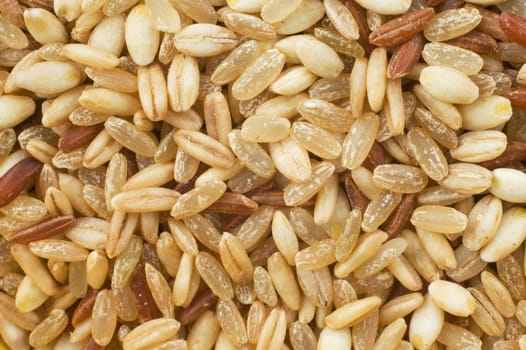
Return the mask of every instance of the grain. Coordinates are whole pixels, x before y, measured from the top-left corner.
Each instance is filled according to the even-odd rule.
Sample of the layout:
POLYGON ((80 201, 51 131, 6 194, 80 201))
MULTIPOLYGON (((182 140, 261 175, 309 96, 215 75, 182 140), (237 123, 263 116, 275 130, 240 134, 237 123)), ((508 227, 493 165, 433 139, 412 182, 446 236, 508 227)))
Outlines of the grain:
POLYGON ((402 195, 388 190, 382 190, 378 195, 374 197, 368 205, 363 215, 363 218, 361 226, 365 232, 373 232, 384 223, 402 200, 402 195))
POLYGON ((445 66, 429 66, 422 70, 419 80, 425 90, 434 97, 444 102, 456 104, 469 104, 475 101, 479 96, 479 88, 468 78, 466 74, 456 69, 445 66))
POLYGON ((44 9, 36 8, 24 10, 24 22, 27 29, 32 36, 41 44, 52 43, 66 43, 68 35, 64 26, 57 17, 56 17, 50 12, 44 9))
POLYGON ((251 306, 248 313, 247 318, 247 337, 249 342, 253 344, 257 343, 261 329, 265 321, 266 313, 264 306, 261 302, 255 301, 251 306))
POLYGON ((475 251, 469 251, 466 247, 462 245, 455 249, 455 257, 457 261, 457 267, 454 269, 445 272, 452 279, 457 282, 461 282, 466 280, 478 274, 486 267, 487 263, 480 259, 479 254, 475 251))
POLYGON ((436 304, 445 311, 451 314, 464 317, 472 314, 475 310, 476 305, 475 300, 469 293, 468 291, 459 285, 451 282, 438 280, 431 283, 428 288, 429 293, 436 304))
POLYGON ((475 311, 471 317, 480 328, 487 333, 494 336, 498 336, 503 334, 505 329, 505 324, 503 319, 491 302, 484 293, 474 288, 468 288, 469 291, 475 299, 476 303, 475 311))
POLYGON ((351 113, 354 118, 358 118, 362 115, 364 102, 366 95, 367 84, 366 83, 366 79, 368 67, 368 58, 357 58, 351 72, 350 79, 350 94, 355 97, 351 101, 351 113))
POLYGON ((263 115, 255 115, 247 119, 243 124, 241 130, 241 135, 245 140, 253 142, 276 142, 282 140, 288 136, 290 127, 290 123, 286 118, 263 115))
POLYGON ((309 0, 304 0, 295 10, 280 23, 276 29, 277 34, 286 35, 299 33, 314 25, 323 18, 325 12, 323 4, 321 1, 309 0))
POLYGON ((82 157, 82 165, 90 169, 96 168, 113 157, 123 147, 105 130, 101 130, 98 134, 91 142, 86 148, 82 157))
POLYGON ((73 243, 67 241, 50 239, 45 239, 35 242, 30 242, 29 247, 32 253, 37 256, 42 258, 68 262, 79 261, 85 261, 89 253, 87 250, 73 243))
POLYGON ((482 344, 481 340, 477 336, 471 332, 463 328, 458 326, 451 323, 445 322, 443 327, 437 339, 437 341, 447 346, 456 347, 467 349, 471 349, 480 348, 482 344))
POLYGON ((357 348, 365 348, 372 347, 374 343, 376 336, 373 332, 369 331, 372 329, 376 329, 378 326, 378 312, 374 311, 372 314, 356 324, 354 327, 352 335, 351 335, 353 346, 357 348))
POLYGON ((197 255, 195 265, 197 270, 203 279, 214 293, 224 300, 232 299, 233 295, 233 290, 231 282, 225 270, 214 257, 207 253, 201 252, 197 255))
POLYGON ((401 45, 394 51, 392 56, 389 61, 387 69, 387 77, 390 79, 395 79, 400 78, 409 74, 417 64, 424 46, 425 44, 425 38, 421 33, 417 33, 406 42, 401 45))
POLYGON ((331 275, 329 269, 326 267, 321 269, 311 270, 297 268, 296 272, 298 277, 299 286, 307 298, 317 307, 327 308, 333 300, 333 295, 334 295, 331 283, 331 275))
POLYGON ((146 187, 138 189, 122 192, 112 197, 111 202, 111 206, 112 210, 117 210, 129 212, 154 212, 160 210, 170 210, 177 201, 180 196, 176 191, 160 187, 146 187), (141 196, 141 200, 137 202, 137 196, 141 196))
POLYGON ((13 24, 18 27, 24 27, 23 14, 24 8, 16 1, 4 1, 1 5, 1 10, 4 15, 7 19, 9 21, 13 24))
POLYGON ((377 115, 372 113, 367 113, 354 121, 342 145, 342 165, 350 170, 354 170, 362 164, 372 148, 375 138, 374 136, 378 133, 380 121, 377 115))
POLYGON ((189 295, 190 284, 192 279, 196 273, 194 263, 194 256, 184 253, 180 256, 172 293, 172 302, 177 306, 183 305, 187 299, 189 295))
POLYGON ((451 155, 457 160, 469 162, 481 162, 496 158, 502 154, 505 150, 507 142, 507 138, 505 134, 499 131, 487 130, 483 130, 481 131, 472 131, 464 133, 459 139, 459 143, 456 149, 450 151, 451 155))
POLYGON ((35 109, 35 105, 33 101, 29 98, 22 96, 8 95, 0 96, 0 104, 2 112, 2 122, 0 122, 0 128, 5 129, 12 127, 20 123, 29 117, 33 113, 35 109))
POLYGON ((300 310, 301 294, 299 286, 293 271, 281 253, 278 252, 271 255, 268 259, 267 266, 268 264, 268 272, 270 276, 277 293, 288 307, 293 310, 300 310))
POLYGON ((400 318, 395 321, 384 328, 384 329, 375 342, 373 349, 396 349, 401 342, 407 327, 405 320, 402 318, 400 318))
POLYGON ((473 104, 459 107, 459 110, 463 117, 463 127, 469 130, 480 130, 489 129, 508 121, 511 116, 511 106, 509 100, 505 99, 500 96, 493 95, 486 97, 482 97, 477 100, 473 104), (490 113, 491 112, 492 118, 488 118, 486 113, 490 113), (477 118, 475 118, 475 113, 477 114, 477 118))
POLYGON ((299 249, 299 244, 295 233, 291 223, 290 222, 282 211, 276 210, 273 217, 272 224, 272 235, 278 249, 283 255, 287 261, 291 265, 295 265, 294 258, 299 249))
POLYGON ((187 342, 189 347, 194 346, 202 346, 210 348, 214 345, 215 340, 219 334, 220 328, 216 315, 211 311, 205 311, 196 321, 192 327, 187 337, 187 342))
POLYGON ((332 264, 336 259, 335 255, 336 243, 334 239, 328 238, 330 239, 321 240, 302 250, 297 253, 295 257, 295 265, 300 268, 309 269, 317 269, 332 264))
POLYGON ((517 230, 521 230, 523 223, 523 218, 524 214, 522 208, 516 207, 512 207, 503 213, 500 224, 496 232, 490 241, 485 245, 481 251, 481 258, 485 261, 490 262, 500 260, 510 253, 513 252, 524 239, 520 231, 514 231, 517 230), (498 244, 499 246, 498 251, 496 245, 498 244))
POLYGON ((318 349, 325 348, 330 348, 351 349, 351 334, 350 329, 343 329, 337 330, 330 327, 324 327, 319 335, 318 344, 318 349))
POLYGON ((330 327, 336 329, 340 329, 351 326, 355 324, 376 310, 381 303, 381 299, 374 296, 372 297, 368 297, 346 304, 329 314, 325 319, 326 324, 330 327))
POLYGON ((178 220, 168 219, 168 225, 175 241, 180 250, 185 253, 193 256, 197 255, 198 251, 197 243, 192 235, 190 231, 184 223, 178 220))
POLYGON ((426 109, 417 107, 413 115, 415 119, 416 123, 426 130, 434 140, 445 147, 449 149, 455 149, 458 145, 458 137, 455 132, 442 121, 426 109))
POLYGON ((458 70, 468 75, 473 75, 477 73, 482 69, 483 61, 481 57, 475 53, 471 51, 451 45, 443 43, 434 42, 426 44, 422 52, 422 55, 427 64, 432 65, 444 65, 458 70))
POLYGON ((290 183, 284 190, 284 198, 285 204, 291 206, 303 204, 317 193, 334 172, 335 168, 333 164, 328 162, 321 162, 313 168, 311 177, 305 181, 300 183, 290 183))
POLYGON ((57 282, 53 278, 41 260, 31 253, 30 249, 26 245, 20 244, 13 244, 11 247, 11 253, 22 269, 37 285, 42 291, 48 295, 56 295, 59 291, 59 287, 57 282))
POLYGON ((468 222, 463 237, 463 243, 468 249, 473 250, 479 249, 489 241, 495 234, 499 225, 503 214, 502 203, 499 199, 491 195, 487 195, 476 204, 468 215, 468 222))
POLYGON ((443 180, 439 182, 441 186, 459 193, 472 194, 477 194, 486 191, 491 185, 492 175, 487 169, 473 164, 465 163, 458 163, 449 165, 448 175, 443 180))
POLYGON ((515 312, 516 308, 510 293, 506 287, 495 275, 488 271, 483 271, 481 275, 481 279, 482 285, 486 294, 493 304, 504 317, 512 317, 515 312))
POLYGON ((402 0, 392 1, 393 2, 387 1, 379 1, 361 0, 355 1, 365 8, 372 11, 387 15, 393 15, 400 14, 406 12, 409 8, 411 4, 409 1, 402 0))
POLYGON ((99 68, 87 67, 85 70, 87 76, 95 82, 102 87, 107 88, 113 90, 125 92, 132 93, 137 91, 137 77, 130 73, 126 71, 119 68, 103 69, 99 68))
POLYGON ((417 198, 415 194, 407 194, 402 197, 402 200, 398 206, 391 214, 383 224, 381 227, 387 234, 392 235, 399 233, 409 220, 412 212, 415 207, 416 202, 416 198, 417 198))
POLYGON ((226 190, 226 183, 216 180, 207 183, 207 187, 196 188, 180 196, 174 204, 171 210, 170 215, 176 219, 181 219, 198 213, 210 206, 214 202, 221 197, 226 190))
POLYGON ((119 295, 122 298, 120 306, 129 308, 126 310, 120 310, 120 313, 125 314, 125 318, 137 319, 141 324, 154 319, 160 318, 162 314, 156 305, 152 294, 148 286, 145 274, 145 269, 143 264, 138 264, 132 274, 129 285, 129 293, 126 288, 122 289, 111 288, 114 290, 118 290, 124 292, 119 295))
MULTIPOLYGON (((339 217, 337 208, 339 198, 343 203, 347 203, 343 192, 339 191, 339 184, 337 176, 333 175, 320 190, 317 196, 313 213, 315 223, 319 225, 326 224, 331 226, 339 224, 340 219, 339 217)), ((330 227, 328 231, 332 231, 330 227)))
POLYGON ((122 253, 116 259, 113 271, 112 287, 117 288, 122 288, 128 281, 131 277, 132 273, 139 261, 141 251, 142 247, 142 241, 139 240, 137 236, 132 236, 131 240, 122 253))
POLYGON ((274 174, 275 170, 274 165, 271 158, 259 144, 254 142, 248 142, 242 138, 242 131, 234 130, 228 133, 228 139, 230 147, 233 152, 244 165, 255 174, 265 178, 269 178, 274 174))
POLYGON ((222 18, 227 28, 228 28, 234 32, 256 40, 268 40, 276 38, 276 33, 274 27, 256 16, 234 12, 231 12, 223 14, 222 18))
POLYGON ((299 59, 304 66, 313 73, 321 77, 331 79, 335 78, 340 74, 344 67, 342 62, 335 51, 329 46, 321 41, 311 37, 303 37, 298 43, 296 47, 296 53, 299 59), (320 64, 318 60, 322 58, 322 64, 320 64))
POLYGON ((409 338, 414 347, 418 349, 422 349, 430 347, 435 341, 439 335, 444 323, 444 313, 434 302, 429 293, 424 298, 424 302, 413 314, 409 327, 409 338))
POLYGON ((222 263, 225 269, 234 282, 240 284, 246 283, 252 280, 253 274, 253 266, 241 242, 237 237, 225 232, 219 244, 219 251, 222 263))
POLYGON ((2 292, 0 295, 0 311, 5 319, 14 325, 22 329, 30 331, 37 327, 40 322, 41 322, 41 318, 35 313, 30 311, 23 311, 17 308, 17 299, 13 298, 6 294, 2 292))
POLYGON ((168 108, 168 101, 166 85, 166 81, 160 66, 154 65, 147 68, 139 66, 137 80, 137 84, 139 87, 139 96, 144 112, 149 119, 153 121, 164 119, 166 117, 168 108))
POLYGON ((1 36, 0 37, 2 42, 6 44, 9 47, 17 49, 21 49, 27 47, 29 44, 27 37, 22 30, 10 22, 6 17, 2 16, 0 19, 1 36))
POLYGON ((471 78, 474 83, 479 87, 479 97, 486 97, 490 96, 495 92, 497 87, 495 79, 494 79, 488 74, 480 73, 475 75, 471 78))
POLYGON ((387 234, 379 230, 378 231, 367 233, 359 237, 355 247, 349 256, 344 260, 336 264, 335 267, 334 273, 336 277, 341 278, 347 277, 350 273, 374 255, 380 248, 382 244, 387 238, 387 234))
POLYGON ((260 336, 256 346, 256 350, 270 349, 275 350, 279 349, 283 346, 287 330, 286 325, 286 315, 283 309, 278 307, 273 309, 270 313, 262 327, 260 336))
POLYGON ((380 46, 396 46, 407 41, 417 33, 421 31, 429 20, 431 20, 435 14, 433 8, 425 8, 420 10, 414 11, 388 22, 384 24, 374 31, 369 36, 369 40, 372 44, 380 46))
POLYGON ((394 321, 400 317, 403 317, 416 309, 421 306, 424 301, 422 294, 417 292, 413 293, 410 293, 394 298, 387 303, 382 306, 379 311, 379 321, 380 325, 389 324, 394 321))
POLYGON ((386 120, 389 131, 391 135, 398 135, 403 134, 403 130, 405 125, 406 113, 405 108, 404 97, 402 93, 401 80, 399 79, 392 79, 387 81, 386 92, 386 100, 387 104, 385 108, 385 112, 386 120))
POLYGON ((181 20, 179 14, 169 1, 147 1, 146 5, 154 20, 154 25, 156 29, 163 32, 174 33, 178 32, 181 27, 181 20))
POLYGON ((234 157, 231 151, 222 144, 211 137, 197 131, 185 130, 179 130, 174 135, 174 139, 177 145, 183 149, 187 153, 193 157, 211 166, 226 168, 230 167, 234 161, 234 157))
POLYGON ((217 19, 217 15, 216 12, 212 6, 211 2, 202 0, 198 1, 193 1, 186 0, 182 1, 178 1, 177 3, 171 3, 176 9, 197 22, 210 23, 215 23, 217 19))
POLYGON ((289 333, 291 338, 291 342, 293 349, 310 349, 314 350, 317 346, 317 341, 316 337, 310 328, 304 324, 299 322, 295 322, 290 325, 289 329, 289 333))
POLYGON ((353 40, 358 39, 359 35, 359 30, 358 25, 353 15, 349 9, 340 1, 336 0, 325 0, 324 3, 325 11, 327 16, 331 22, 341 35, 348 39, 353 40))
POLYGON ((310 152, 320 157, 327 159, 332 159, 336 158, 341 154, 342 148, 340 143, 333 135, 322 128, 310 123, 302 122, 294 122, 290 131, 292 137, 303 147, 310 152))
POLYGON ((394 164, 390 165, 380 165, 375 168, 373 174, 373 180, 377 186, 399 193, 414 193, 419 192, 427 186, 427 175, 419 168, 403 165, 397 165, 394 164))
POLYGON ((340 236, 338 239, 335 251, 335 256, 337 261, 343 261, 347 257, 348 257, 353 250, 357 242, 360 231, 361 219, 361 213, 359 209, 353 209, 346 220, 345 225, 340 236))
POLYGON ((223 300, 219 300, 216 307, 216 312, 218 316, 218 321, 221 327, 228 337, 236 344, 242 344, 247 342, 248 338, 246 329, 243 318, 234 302, 230 300, 226 301, 223 300))
POLYGON ((97 295, 92 313, 92 318, 93 322, 92 327, 92 335, 95 342, 100 345, 105 346, 111 341, 117 322, 117 315, 111 291, 109 290, 102 290, 97 295))
POLYGON ((432 179, 436 181, 442 180, 448 174, 447 162, 444 155, 441 150, 427 132, 420 128, 414 126, 408 133, 407 141, 409 149, 412 155, 419 164, 424 172, 432 179))
POLYGON ((238 42, 236 35, 226 28, 211 24, 203 23, 197 23, 184 27, 175 37, 175 47, 181 52, 196 57, 204 57, 213 56, 229 50, 235 47, 238 42))
POLYGON ((88 256, 86 262, 87 278, 87 282, 89 286, 96 289, 100 289, 104 283, 106 279, 109 267, 108 259, 106 257, 101 251, 92 251, 88 256))
MULTIPOLYGON (((196 100, 198 96, 199 88, 199 73, 196 58, 181 54, 180 54, 175 56, 170 66, 166 80, 168 96, 171 108, 176 112, 181 112, 189 110, 196 100)), ((159 83, 160 89, 164 89, 164 77, 159 70, 159 83)), ((161 98, 162 95, 155 94, 155 98, 161 98)), ((167 115, 162 116, 158 119, 165 119, 167 115)))
POLYGON ((83 76, 78 67, 71 63, 67 62, 51 62, 45 62, 37 63, 17 73, 16 78, 16 85, 20 87, 40 94, 51 95, 61 93, 78 85, 83 80, 83 76))
POLYGON ((153 346, 163 342, 164 341, 169 339, 176 334, 180 326, 179 322, 172 319, 161 318, 149 321, 134 329, 124 337, 123 348, 127 350, 139 349, 146 346, 153 346))
POLYGON ((428 23, 424 29, 424 34, 429 41, 443 41, 458 37, 469 32, 477 26, 481 22, 482 18, 479 12, 476 8, 461 8, 459 9, 454 9, 445 11, 437 15, 428 23))
POLYGON ((35 347, 39 347, 46 346, 59 336, 64 330, 67 326, 68 322, 68 317, 64 311, 65 310, 56 309, 51 311, 48 317, 41 322, 38 326, 33 329, 29 336, 29 342, 31 346, 35 347))
POLYGON ((122 185, 121 190, 126 191, 138 189, 146 187, 150 187, 161 186, 165 184, 170 181, 173 177, 173 164, 154 164, 143 169, 132 176, 122 185))
POLYGON ((526 43, 524 34, 526 29, 526 23, 521 16, 511 12, 506 11, 502 13, 499 19, 500 26, 504 33, 514 41, 522 45, 526 43))
POLYGON ((142 66, 150 64, 153 60, 160 42, 160 36, 151 19, 148 13, 147 7, 143 4, 134 7, 127 18, 125 26, 125 35, 126 45, 134 62, 142 66))
POLYGON ((379 112, 382 108, 386 91, 387 79, 387 52, 385 48, 375 48, 371 54, 367 68, 367 79, 366 77, 367 95, 368 101, 371 108, 374 112, 379 112))
MULTIPOLYGON (((363 57, 365 53, 363 48, 358 41, 348 39, 338 33, 334 30, 329 29, 320 27, 316 27, 314 31, 315 37, 331 47, 336 51, 340 53, 346 54, 353 57, 363 57)), ((342 93, 341 91, 338 93, 342 93)))
POLYGON ((278 299, 276 291, 272 283, 272 279, 270 275, 267 270, 260 266, 257 266, 254 270, 253 280, 255 292, 258 299, 269 306, 273 307, 277 305, 278 299))
POLYGON ((211 81, 217 84, 224 84, 235 80, 244 70, 251 63, 256 59, 260 52, 260 44, 254 40, 249 40, 237 46, 227 57, 225 57, 212 73, 211 81))
MULTIPOLYGON (((200 162, 188 154, 182 149, 178 149, 176 152, 174 170, 174 180, 182 184, 189 183, 197 172, 199 168, 200 162)), ((184 190, 181 189, 181 191, 186 191, 184 190)), ((180 190, 178 187, 177 190, 180 190)))
POLYGON ((318 77, 312 73, 306 68, 302 66, 298 66, 296 67, 291 67, 283 71, 269 87, 270 91, 281 95, 292 96, 297 94, 308 88, 318 77))
POLYGON ((19 195, 12 201, 8 204, 1 208, 0 211, 6 216, 16 220, 23 221, 37 221, 42 219, 46 216, 47 212, 45 205, 45 203, 37 199, 23 195, 19 195))
POLYGON ((349 129, 354 120, 352 115, 345 110, 327 101, 316 99, 308 99, 301 102, 298 106, 298 112, 306 119, 314 125, 334 131, 338 131, 344 129, 349 129))
POLYGON ((271 49, 262 54, 250 65, 246 69, 235 81, 232 86, 232 95, 241 101, 245 101, 255 97, 262 92, 277 78, 285 63, 285 56, 276 49, 271 49))
MULTIPOLYGON (((19 283, 16 290, 15 300, 15 304, 18 309, 23 312, 29 312, 34 310, 41 306, 49 297, 38 288, 38 287, 29 277, 25 276, 19 283)), ((6 284, 4 276, 4 284, 6 284)))
POLYGON ((431 260, 441 269, 453 269, 457 267, 458 263, 453 250, 448 240, 443 234, 425 230, 426 229, 417 229, 417 234, 420 241, 431 260))
POLYGON ((279 172, 294 182, 302 182, 308 180, 312 175, 312 169, 308 153, 304 148, 292 138, 286 138, 278 142, 272 143, 269 146, 270 155, 274 164, 279 172))
POLYGON ((419 228, 435 232, 448 233, 455 233, 462 232, 465 228, 467 224, 467 217, 462 213, 450 207, 442 206, 420 206, 414 210, 411 218, 411 222, 417 229, 419 228))
POLYGON ((30 227, 24 230, 20 231, 13 235, 9 237, 10 242, 17 243, 27 243, 34 240, 38 240, 44 238, 51 237, 61 232, 71 226, 74 222, 74 218, 70 216, 68 217, 57 217, 30 227))
POLYGON ((80 218, 75 221, 74 225, 65 232, 65 235, 72 241, 88 249, 104 249, 106 245, 106 240, 110 227, 110 223, 102 219, 96 218, 80 218))
POLYGON ((374 275, 382 270, 403 253, 407 246, 406 241, 402 238, 395 238, 390 240, 382 245, 375 254, 353 271, 353 274, 356 278, 365 279, 374 275))

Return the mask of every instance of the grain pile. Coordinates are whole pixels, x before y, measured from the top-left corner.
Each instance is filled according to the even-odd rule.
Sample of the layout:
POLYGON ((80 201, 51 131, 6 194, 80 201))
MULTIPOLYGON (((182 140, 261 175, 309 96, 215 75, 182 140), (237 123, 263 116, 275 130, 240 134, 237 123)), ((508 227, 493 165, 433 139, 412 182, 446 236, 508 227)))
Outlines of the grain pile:
POLYGON ((0 5, 0 336, 11 349, 93 350, 97 349, 346 350, 471 349, 526 349, 526 166, 526 4, 525 0, 1 0, 0 5))

